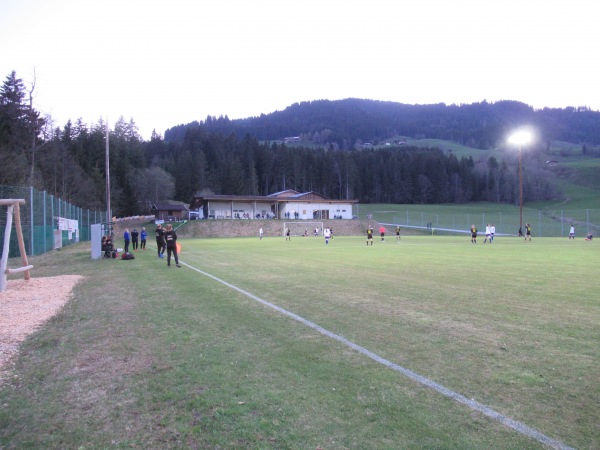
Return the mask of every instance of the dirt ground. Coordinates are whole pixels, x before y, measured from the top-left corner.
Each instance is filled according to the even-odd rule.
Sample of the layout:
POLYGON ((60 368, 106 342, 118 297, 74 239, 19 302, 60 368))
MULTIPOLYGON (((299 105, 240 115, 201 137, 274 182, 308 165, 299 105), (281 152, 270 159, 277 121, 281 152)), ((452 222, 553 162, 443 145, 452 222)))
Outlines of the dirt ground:
POLYGON ((10 360, 18 352, 20 343, 30 334, 35 331, 59 311, 67 302, 76 283, 84 277, 77 275, 66 275, 54 277, 24 279, 8 280, 6 290, 0 294, 0 386, 10 374, 10 360))

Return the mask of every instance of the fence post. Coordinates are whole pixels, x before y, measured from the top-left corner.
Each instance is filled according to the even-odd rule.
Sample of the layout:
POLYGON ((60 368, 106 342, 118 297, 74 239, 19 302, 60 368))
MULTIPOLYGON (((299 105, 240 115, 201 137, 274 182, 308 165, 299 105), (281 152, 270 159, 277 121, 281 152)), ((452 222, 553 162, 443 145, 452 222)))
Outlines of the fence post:
POLYGON ((589 213, 589 209, 586 209, 586 217, 587 229, 588 234, 590 230, 590 224, 589 213))
POLYGON ((30 237, 31 241, 30 246, 30 255, 35 255, 34 250, 34 211, 33 190, 33 186, 30 186, 30 237))
POLYGON ((561 237, 564 237, 564 210, 561 210, 561 237))
POLYGON ((55 215, 54 212, 54 197, 55 196, 51 195, 51 219, 52 239, 52 249, 56 248, 55 247, 54 234, 54 219, 55 215))
POLYGON ((503 232, 501 231, 502 229, 502 213, 500 210, 499 215, 500 219, 499 228, 498 227, 499 232, 503 232))
POLYGON ((43 191, 43 204, 44 202, 43 209, 43 238, 44 252, 48 251, 46 235, 46 226, 47 228, 46 219, 46 191, 43 191))

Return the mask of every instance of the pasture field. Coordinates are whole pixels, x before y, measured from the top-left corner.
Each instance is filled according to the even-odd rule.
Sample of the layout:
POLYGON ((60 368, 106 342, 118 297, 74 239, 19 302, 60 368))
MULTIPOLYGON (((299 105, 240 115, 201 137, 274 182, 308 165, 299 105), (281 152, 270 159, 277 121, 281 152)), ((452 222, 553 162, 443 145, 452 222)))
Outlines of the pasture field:
MULTIPOLYGON (((408 225, 429 233, 425 228, 428 221, 436 229, 441 232, 445 229, 458 233, 467 234, 471 224, 475 224, 481 232, 487 223, 495 224, 497 233, 516 236, 519 228, 519 206, 482 202, 462 205, 408 205, 386 204, 362 204, 355 206, 353 213, 364 220, 370 215, 380 223, 408 225)), ((575 200, 569 203, 569 209, 563 205, 547 202, 524 207, 523 212, 523 224, 528 223, 532 225, 534 235, 540 237, 568 237, 570 223, 574 224, 578 235, 585 236, 589 230, 597 236, 600 225, 600 197, 590 189, 571 189, 575 200), (580 209, 572 209, 576 205, 580 209)))
POLYGON ((469 236, 405 236, 398 242, 390 234, 382 244, 376 234, 373 246, 365 246, 365 237, 337 236, 326 246, 322 237, 294 238, 288 243, 281 237, 182 240, 181 269, 166 266, 153 249, 137 252, 135 261, 90 260, 89 242, 31 259, 34 277, 77 274, 85 276, 62 312, 24 342, 9 380, 0 387, 0 448, 303 448, 312 449, 375 448, 549 448, 534 437, 518 432, 424 385, 286 314, 290 312, 385 359, 551 438, 555 447, 600 448, 600 298, 600 242, 557 238, 497 238, 493 244, 471 244, 469 236))

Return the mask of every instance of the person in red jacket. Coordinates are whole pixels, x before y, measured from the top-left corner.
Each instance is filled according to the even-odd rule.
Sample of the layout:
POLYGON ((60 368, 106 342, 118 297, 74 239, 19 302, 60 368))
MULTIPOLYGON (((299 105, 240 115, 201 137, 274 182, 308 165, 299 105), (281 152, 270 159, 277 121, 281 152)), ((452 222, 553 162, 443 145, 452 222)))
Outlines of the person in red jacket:
POLYGON ((386 230, 384 226, 381 226, 379 230, 381 239, 381 242, 385 242, 385 234, 386 230))

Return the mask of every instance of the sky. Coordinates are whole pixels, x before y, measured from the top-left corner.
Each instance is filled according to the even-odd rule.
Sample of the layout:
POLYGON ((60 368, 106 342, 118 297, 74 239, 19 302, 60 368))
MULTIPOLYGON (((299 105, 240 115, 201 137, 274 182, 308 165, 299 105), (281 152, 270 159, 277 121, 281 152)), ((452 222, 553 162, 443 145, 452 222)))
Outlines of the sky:
POLYGON ((112 130, 117 119, 133 120, 146 141, 154 130, 161 135, 170 127, 221 115, 236 119, 268 114, 299 102, 326 99, 360 98, 414 104, 465 104, 482 101, 517 100, 537 108, 579 106, 600 110, 600 3, 593 0, 117 0, 0 0, 0 83, 14 70, 29 88, 35 80, 34 108, 51 117, 55 128, 80 118, 89 125, 107 120, 112 130))

